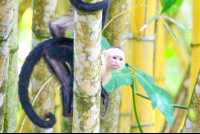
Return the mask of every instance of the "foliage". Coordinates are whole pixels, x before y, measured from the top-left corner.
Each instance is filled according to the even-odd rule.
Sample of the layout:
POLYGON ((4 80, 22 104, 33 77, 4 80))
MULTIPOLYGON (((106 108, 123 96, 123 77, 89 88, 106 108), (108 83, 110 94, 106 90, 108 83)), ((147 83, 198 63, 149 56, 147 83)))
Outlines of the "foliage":
MULTIPOLYGON (((173 105, 167 92, 162 88, 155 85, 153 77, 152 77, 131 65, 126 64, 125 67, 125 68, 118 72, 113 73, 110 80, 106 86, 104 88, 107 90, 105 91, 111 92, 115 89, 125 85, 133 87, 134 86, 130 86, 134 84, 133 76, 135 76, 138 81, 143 88, 147 94, 152 103, 152 109, 154 110, 156 106, 157 106, 160 111, 166 118, 170 126, 172 125, 174 119, 173 112, 173 105), (134 69, 138 73, 134 73, 129 70, 128 67, 130 67, 134 69)), ((109 42, 105 41, 101 43, 103 48, 109 42), (106 44, 103 43, 106 42, 106 44)), ((105 37, 104 40, 106 40, 105 37)), ((132 89, 135 90, 137 89, 132 89)))
POLYGON ((183 50, 183 49, 179 41, 172 30, 168 24, 163 18, 164 18, 169 21, 175 24, 181 28, 185 30, 187 30, 187 28, 183 25, 177 21, 170 17, 164 15, 162 14, 166 12, 166 13, 171 16, 174 12, 176 12, 181 5, 183 1, 184 0, 161 0, 161 3, 163 7, 162 6, 162 10, 160 14, 157 10, 158 14, 154 15, 141 29, 140 31, 144 30, 151 22, 155 20, 159 17, 161 17, 162 21, 163 19, 164 24, 171 34, 178 44, 182 50, 183 50))
POLYGON ((181 5, 183 1, 184 0, 160 0, 161 2, 162 8, 163 6, 161 13, 161 14, 165 12, 170 16, 172 16, 172 14, 176 12, 179 8, 181 5))

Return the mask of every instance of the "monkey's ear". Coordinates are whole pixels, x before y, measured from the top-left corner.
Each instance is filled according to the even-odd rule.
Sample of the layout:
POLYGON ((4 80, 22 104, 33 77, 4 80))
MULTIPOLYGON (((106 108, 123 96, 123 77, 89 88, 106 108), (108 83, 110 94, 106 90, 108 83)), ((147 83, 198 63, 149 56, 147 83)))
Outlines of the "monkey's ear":
POLYGON ((107 54, 107 50, 103 50, 102 53, 103 56, 106 56, 107 54))

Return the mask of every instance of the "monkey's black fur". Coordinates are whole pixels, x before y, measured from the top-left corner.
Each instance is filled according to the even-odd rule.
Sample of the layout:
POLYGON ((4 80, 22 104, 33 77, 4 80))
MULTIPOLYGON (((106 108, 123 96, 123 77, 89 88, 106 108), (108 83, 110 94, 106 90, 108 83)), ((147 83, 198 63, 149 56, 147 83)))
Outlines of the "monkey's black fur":
MULTIPOLYGON (((30 53, 25 60, 20 73, 19 78, 19 89, 18 91, 19 97, 22 107, 29 118, 34 124, 42 128, 48 128, 53 127, 56 121, 55 116, 51 113, 45 114, 43 120, 36 114, 30 102, 28 95, 28 87, 30 78, 33 71, 34 67, 42 57, 43 57, 48 66, 51 71, 58 79, 62 85, 61 89, 63 109, 63 116, 72 116, 72 111, 73 91, 72 93, 73 85, 73 76, 74 72, 73 67, 74 67, 73 62, 73 39, 62 37, 64 35, 60 32, 56 33, 50 28, 51 33, 53 38, 42 42, 37 45, 30 53), (65 62, 69 63, 71 70, 68 67, 65 62), (48 118, 50 119, 47 122, 46 119, 48 118)), ((79 10, 87 12, 94 12, 103 9, 103 13, 102 26, 106 23, 107 12, 109 5, 109 0, 104 0, 101 2, 91 4, 83 2, 80 0, 70 0, 72 5, 79 10)), ((104 107, 102 116, 104 116, 107 110, 109 98, 107 93, 105 89, 101 86, 102 88, 101 95, 103 99, 104 107)))
POLYGON ((110 0, 105 0, 95 3, 88 3, 84 2, 81 0, 70 0, 70 3, 77 9, 84 12, 95 12, 100 10, 103 9, 103 13, 102 24, 102 28, 103 28, 106 22, 107 14, 108 14, 108 10, 110 2, 110 0))
MULTIPOLYGON (((73 56, 72 58, 73 52, 73 40, 68 38, 52 38, 54 39, 49 39, 38 44, 30 53, 26 58, 21 70, 19 77, 19 87, 18 94, 19 92, 19 97, 22 107, 31 121, 40 127, 45 128, 52 127, 55 123, 55 116, 51 113, 50 113, 44 116, 50 120, 48 121, 42 120, 35 112, 30 102, 28 95, 28 87, 30 78, 35 65, 36 65, 41 58, 42 57, 44 57, 46 62, 48 63, 51 68, 52 72, 54 72, 54 73, 62 84, 62 88, 63 92, 67 91, 69 90, 65 89, 67 85, 67 80, 63 82, 64 78, 69 78, 71 74, 68 68, 69 67, 61 68, 57 69, 55 63, 53 63, 53 64, 49 62, 49 59, 51 59, 50 61, 55 61, 59 64, 62 64, 62 66, 66 66, 65 62, 68 62, 70 65, 72 69, 73 67, 73 56)), ((71 110, 70 106, 72 105, 70 104, 64 104, 69 106, 65 108, 69 108, 70 109, 65 109, 66 111, 71 110)), ((61 98, 66 98, 66 93, 62 93, 63 97, 61 98)), ((67 98, 71 100, 73 99, 69 98, 67 98)), ((71 97, 72 96, 67 96, 67 97, 71 97)))

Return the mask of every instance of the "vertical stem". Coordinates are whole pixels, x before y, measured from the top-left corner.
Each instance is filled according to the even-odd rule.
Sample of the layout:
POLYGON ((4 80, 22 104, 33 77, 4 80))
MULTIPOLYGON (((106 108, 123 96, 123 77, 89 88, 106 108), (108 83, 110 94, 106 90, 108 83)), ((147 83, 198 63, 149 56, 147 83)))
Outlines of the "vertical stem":
POLYGON ((139 119, 137 112, 135 100, 135 92, 134 92, 136 88, 136 79, 134 76, 134 81, 131 86, 132 88, 132 93, 133 103, 133 107, 136 119, 138 126, 139 129, 142 134, 143 132, 142 127, 141 127, 139 119))

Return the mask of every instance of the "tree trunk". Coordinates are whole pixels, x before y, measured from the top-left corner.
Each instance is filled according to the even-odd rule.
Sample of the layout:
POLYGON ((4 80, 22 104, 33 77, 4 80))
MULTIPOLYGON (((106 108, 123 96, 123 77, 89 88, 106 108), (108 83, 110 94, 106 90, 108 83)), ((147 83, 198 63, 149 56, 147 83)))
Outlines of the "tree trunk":
MULTIPOLYGON (((100 73, 101 69, 101 30, 102 14, 102 10, 95 13, 87 13, 76 11, 75 14, 75 20, 74 47, 74 87, 73 122, 73 133, 99 133, 100 129, 100 118, 99 120, 100 112, 100 107, 101 75, 100 73)), ((91 2, 97 2, 96 0, 92 0, 91 2)))
POLYGON ((13 23, 12 30, 10 45, 9 65, 8 79, 6 89, 6 101, 5 110, 4 129, 4 133, 15 133, 17 129, 17 113, 18 105, 17 107, 18 97, 18 93, 17 91, 18 87, 17 82, 18 84, 18 52, 17 54, 18 48, 18 0, 15 0, 14 5, 13 23))
POLYGON ((5 111, 4 111, 6 100, 6 95, 5 93, 7 81, 8 75, 9 57, 9 47, 11 30, 12 26, 13 12, 13 8, 14 0, 1 0, 0 3, 0 71, 1 69, 0 74, 0 131, 2 134, 4 127, 4 123, 5 111))
MULTIPOLYGON (((51 37, 49 32, 48 23, 49 20, 53 20, 55 15, 55 9, 57 1, 58 0, 50 0, 52 1, 46 0, 42 0, 44 1, 38 0, 34 0, 33 9, 33 20, 32 24, 33 32, 33 40, 32 42, 34 47, 40 42, 51 37)), ((54 82, 56 81, 52 81, 46 85, 44 90, 41 93, 38 98, 34 107, 37 113, 38 114, 43 117, 44 114, 50 112, 54 113, 54 95, 55 97, 54 82)), ((46 64, 41 60, 35 67, 34 69, 32 81, 32 85, 33 97, 35 97, 39 90, 42 86, 49 78, 51 74, 48 70, 46 64)), ((45 130, 33 125, 33 132, 42 132, 45 130)))

